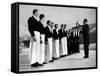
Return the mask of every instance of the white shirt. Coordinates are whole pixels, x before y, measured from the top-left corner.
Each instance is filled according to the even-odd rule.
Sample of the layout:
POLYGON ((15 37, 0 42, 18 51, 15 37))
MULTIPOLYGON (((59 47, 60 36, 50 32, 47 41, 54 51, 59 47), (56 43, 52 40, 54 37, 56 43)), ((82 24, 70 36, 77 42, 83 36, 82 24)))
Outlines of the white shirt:
POLYGON ((52 31, 52 30, 50 26, 48 26, 48 27, 50 31, 51 33, 52 31))
POLYGON ((39 18, 34 15, 33 15, 36 20, 39 21, 39 18))
POLYGON ((56 29, 57 35, 58 33, 58 29, 56 29))
POLYGON ((64 32, 64 29, 62 29, 62 32, 64 32))
POLYGON ((45 23, 43 21, 39 21, 42 23, 43 27, 45 27, 45 23))

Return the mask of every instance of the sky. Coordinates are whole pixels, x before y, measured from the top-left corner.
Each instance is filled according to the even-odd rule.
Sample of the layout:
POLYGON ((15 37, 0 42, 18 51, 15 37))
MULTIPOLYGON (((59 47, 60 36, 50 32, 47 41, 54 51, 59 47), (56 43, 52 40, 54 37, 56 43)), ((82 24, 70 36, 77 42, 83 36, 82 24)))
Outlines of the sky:
POLYGON ((28 27, 27 21, 30 16, 32 16, 32 10, 34 9, 38 9, 40 13, 46 14, 45 15, 45 24, 47 20, 51 20, 52 22, 56 23, 60 26, 62 24, 67 24, 67 29, 69 29, 74 26, 75 26, 75 25, 78 19, 79 24, 82 24, 82 20, 85 18, 89 19, 88 20, 88 22, 89 24, 96 23, 96 10, 94 9, 84 8, 80 8, 66 7, 62 7, 48 6, 44 6, 30 5, 20 5, 19 10, 19 26, 20 32, 25 33, 26 29, 27 31, 27 25, 28 27))

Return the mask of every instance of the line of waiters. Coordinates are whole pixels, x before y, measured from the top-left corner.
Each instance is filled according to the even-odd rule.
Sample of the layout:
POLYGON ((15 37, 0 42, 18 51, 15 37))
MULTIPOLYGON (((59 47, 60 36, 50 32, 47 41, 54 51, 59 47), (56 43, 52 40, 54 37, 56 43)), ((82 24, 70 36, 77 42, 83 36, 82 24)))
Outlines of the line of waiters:
POLYGON ((29 53, 30 65, 33 67, 42 66, 47 63, 49 62, 53 62, 53 61, 66 56, 74 53, 78 53, 79 51, 79 30, 77 29, 73 29, 67 30, 66 26, 67 28, 67 25, 66 24, 62 24, 60 29, 57 27, 60 25, 56 24, 55 24, 49 20, 48 19, 46 25, 47 25, 45 28, 44 18, 45 20, 45 16, 44 14, 40 14, 39 16, 39 11, 38 9, 34 9, 33 12, 33 16, 29 17, 28 22, 28 29, 30 33, 32 38, 31 37, 30 44, 30 49, 29 53))

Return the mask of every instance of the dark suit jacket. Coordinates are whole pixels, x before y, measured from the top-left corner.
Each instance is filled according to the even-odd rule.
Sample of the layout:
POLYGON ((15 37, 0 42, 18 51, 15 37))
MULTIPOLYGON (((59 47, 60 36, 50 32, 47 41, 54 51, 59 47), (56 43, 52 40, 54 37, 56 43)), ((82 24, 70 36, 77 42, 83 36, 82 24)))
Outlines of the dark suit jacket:
POLYGON ((35 36, 34 31, 40 31, 39 28, 39 23, 34 17, 34 16, 30 17, 29 16, 28 23, 28 29, 31 35, 31 36, 35 36))
POLYGON ((52 35, 51 31, 50 31, 48 26, 46 26, 45 29, 45 41, 47 41, 47 39, 52 37, 52 35))
POLYGON ((64 32, 62 32, 62 29, 59 29, 59 39, 61 40, 64 36, 64 32))
POLYGON ((53 31, 53 38, 56 39, 54 40, 59 39, 59 31, 58 34, 55 28, 53 31))
POLYGON ((64 37, 67 37, 67 31, 68 30, 64 31, 64 37))
POLYGON ((72 44, 74 40, 73 32, 71 32, 71 38, 70 36, 71 42, 72 44))
POLYGON ((85 26, 84 24, 82 28, 83 36, 83 43, 86 44, 90 44, 89 39, 89 25, 87 23, 85 26))
POLYGON ((42 23, 40 22, 42 21, 39 21, 40 31, 41 34, 45 34, 45 29, 42 23))

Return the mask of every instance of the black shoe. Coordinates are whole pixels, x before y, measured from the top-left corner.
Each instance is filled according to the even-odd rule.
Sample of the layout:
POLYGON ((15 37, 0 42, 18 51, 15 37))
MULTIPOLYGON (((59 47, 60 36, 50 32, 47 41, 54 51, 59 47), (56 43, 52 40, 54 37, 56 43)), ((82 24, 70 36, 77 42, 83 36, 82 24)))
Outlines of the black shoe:
POLYGON ((51 58, 54 60, 57 58, 53 57, 51 58))
POLYGON ((52 58, 53 60, 57 60, 59 58, 52 58))
POLYGON ((54 60, 50 60, 49 62, 54 62, 54 60))
POLYGON ((84 58, 88 58, 88 56, 84 56, 84 58))
POLYGON ((44 65, 39 63, 38 66, 44 66, 44 65))
POLYGON ((60 59, 58 58, 54 59, 56 60, 60 59))
POLYGON ((43 62, 43 64, 47 64, 47 62, 43 62))
POLYGON ((63 57, 66 57, 68 55, 63 55, 63 57))
POLYGON ((64 55, 61 55, 60 58, 64 57, 64 55))
POLYGON ((31 67, 37 67, 38 66, 38 62, 37 62, 33 64, 31 64, 31 67))

